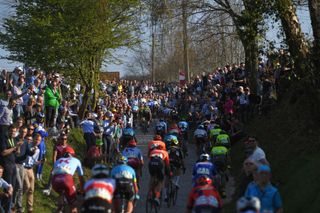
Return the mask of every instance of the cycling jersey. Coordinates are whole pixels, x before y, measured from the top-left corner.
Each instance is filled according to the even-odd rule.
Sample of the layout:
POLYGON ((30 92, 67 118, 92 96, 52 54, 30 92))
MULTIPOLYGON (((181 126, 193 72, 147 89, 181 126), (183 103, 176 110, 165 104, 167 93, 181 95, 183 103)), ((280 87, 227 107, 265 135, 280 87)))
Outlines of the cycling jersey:
POLYGON ((128 159, 128 165, 135 169, 141 167, 141 163, 143 160, 143 156, 140 149, 136 147, 127 147, 122 151, 122 155, 127 157, 128 159))
POLYGON ((151 152, 151 150, 155 147, 159 147, 157 148, 163 150, 167 150, 166 148, 166 144, 162 141, 158 141, 158 140, 156 141, 150 141, 148 144, 148 151, 151 152))
POLYGON ((168 153, 170 161, 170 166, 174 166, 176 168, 181 168, 182 164, 182 160, 183 156, 181 148, 177 146, 171 146, 169 150, 168 149, 168 153))
POLYGON ((222 146, 214 146, 211 151, 212 161, 218 170, 220 170, 224 171, 226 169, 227 163, 227 159, 228 149, 226 147, 222 146))
POLYGON ((217 128, 213 128, 215 129, 211 129, 209 133, 210 138, 217 137, 220 133, 222 130, 223 129, 217 128))
POLYGON ((95 179, 93 178, 86 182, 84 186, 85 196, 85 200, 91 199, 94 198, 100 198, 106 201, 111 204, 112 202, 113 195, 115 188, 115 180, 110 178, 99 179, 95 179))
POLYGON ((125 136, 129 136, 133 137, 135 134, 135 133, 133 129, 129 127, 130 128, 124 128, 123 131, 123 135, 125 136))
POLYGON ((219 134, 216 139, 215 145, 218 146, 225 146, 226 148, 230 148, 231 144, 230 143, 230 139, 228 135, 226 134, 219 134))
POLYGON ((129 179, 134 181, 135 183, 136 181, 136 176, 135 172, 133 168, 127 165, 118 165, 112 169, 111 174, 112 178, 119 179, 129 179))
POLYGON ((207 137, 207 133, 206 130, 202 129, 196 129, 194 133, 194 136, 197 138, 206 138, 207 137))
POLYGON ((216 169, 215 165, 210 162, 199 162, 195 164, 193 168, 193 177, 192 179, 194 183, 199 177, 201 177, 205 176, 211 179, 214 179, 214 177, 216 174, 216 169))
POLYGON ((82 167, 80 160, 76 159, 78 158, 71 157, 67 157, 69 158, 61 158, 54 163, 53 175, 66 174, 73 176, 76 171, 80 175, 78 176, 83 176, 84 173, 82 167))
POLYGON ((204 186, 197 186, 192 189, 189 195, 188 200, 187 208, 197 213, 197 212, 201 212, 203 208, 211 210, 207 212, 218 212, 222 206, 222 201, 220 196, 216 189, 211 185, 206 185, 204 186))

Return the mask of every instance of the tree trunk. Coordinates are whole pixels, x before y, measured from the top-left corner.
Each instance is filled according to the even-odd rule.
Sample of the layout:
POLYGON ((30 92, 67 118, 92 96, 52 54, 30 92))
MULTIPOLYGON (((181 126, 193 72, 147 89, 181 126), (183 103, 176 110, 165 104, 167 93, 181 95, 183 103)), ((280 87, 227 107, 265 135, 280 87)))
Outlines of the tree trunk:
MULTIPOLYGON (((314 72, 314 76, 318 76, 319 76, 320 72, 319 70, 320 66, 320 0, 308 0, 309 6, 310 15, 313 32, 314 41, 313 48, 313 60, 314 66, 313 68, 314 72), (317 70, 318 68, 318 72, 317 70)), ((317 85, 319 86, 320 79, 317 77, 317 85)))
POLYGON ((85 91, 83 96, 82 105, 80 106, 79 113, 79 117, 81 120, 84 119, 86 111, 87 111, 87 107, 89 102, 91 90, 91 88, 87 87, 86 86, 85 91))
POLYGON ((182 18, 183 36, 183 60, 184 66, 185 78, 186 82, 189 82, 190 80, 189 61, 189 55, 188 51, 189 45, 188 37, 187 24, 188 17, 187 12, 187 0, 182 0, 182 18))
POLYGON ((298 18, 296 14, 296 10, 291 0, 276 0, 276 5, 283 29, 286 36, 287 43, 289 47, 289 50, 294 61, 296 73, 300 76, 305 75, 304 73, 307 64, 306 60, 309 53, 309 48, 304 38, 298 18))
POLYGON ((257 81, 258 75, 257 77, 258 71, 257 73, 258 68, 257 64, 258 54, 258 45, 257 41, 253 39, 254 40, 244 41, 243 40, 243 44, 245 53, 245 63, 246 69, 249 74, 249 83, 252 93, 256 93, 257 89, 257 81))

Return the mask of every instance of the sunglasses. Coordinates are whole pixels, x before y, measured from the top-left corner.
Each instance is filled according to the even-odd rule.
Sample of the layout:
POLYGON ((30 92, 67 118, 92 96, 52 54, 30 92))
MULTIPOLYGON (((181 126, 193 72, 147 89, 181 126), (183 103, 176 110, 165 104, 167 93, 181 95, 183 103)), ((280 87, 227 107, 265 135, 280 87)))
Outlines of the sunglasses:
POLYGON ((34 130, 34 128, 28 128, 28 130, 34 130))
POLYGON ((253 165, 255 164, 251 162, 247 162, 247 163, 244 164, 246 165, 253 165))

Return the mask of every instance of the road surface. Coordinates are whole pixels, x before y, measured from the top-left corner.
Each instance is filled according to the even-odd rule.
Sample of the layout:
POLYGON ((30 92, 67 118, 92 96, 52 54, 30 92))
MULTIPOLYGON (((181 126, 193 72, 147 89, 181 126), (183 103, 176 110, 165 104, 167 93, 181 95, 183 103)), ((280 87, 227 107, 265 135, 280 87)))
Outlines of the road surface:
MULTIPOLYGON (((195 152, 195 148, 193 144, 189 144, 188 147, 189 152, 189 156, 185 160, 185 164, 187 169, 185 174, 181 176, 179 186, 180 184, 180 189, 179 189, 177 202, 175 206, 168 208, 164 202, 161 207, 160 212, 167 213, 175 213, 179 212, 180 213, 184 212, 186 208, 188 195, 191 189, 192 168, 197 159, 196 153, 195 152)), ((140 194, 140 199, 137 204, 134 212, 139 213, 146 212, 146 200, 148 188, 149 178, 148 165, 147 150, 147 146, 148 142, 152 140, 153 136, 153 130, 149 128, 149 132, 145 134, 141 133, 141 131, 137 130, 137 134, 138 146, 141 150, 143 154, 145 165, 143 169, 143 175, 140 181, 141 186, 139 196, 140 194)), ((231 201, 232 195, 234 190, 233 185, 233 178, 231 178, 227 186, 227 198, 223 200, 225 204, 231 201)))

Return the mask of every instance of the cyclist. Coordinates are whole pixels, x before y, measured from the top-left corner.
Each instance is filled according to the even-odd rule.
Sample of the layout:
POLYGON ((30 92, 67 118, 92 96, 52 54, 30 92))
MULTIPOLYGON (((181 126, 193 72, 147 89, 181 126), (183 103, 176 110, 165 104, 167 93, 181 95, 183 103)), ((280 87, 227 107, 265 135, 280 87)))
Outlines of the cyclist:
POLYGON ((174 141, 178 141, 178 145, 180 146, 179 141, 177 137, 177 136, 169 134, 167 134, 164 139, 164 141, 166 145, 167 150, 171 149, 170 148, 171 142, 174 141))
POLYGON ((86 213, 86 212, 93 213, 112 213, 112 201, 115 188, 115 180, 109 177, 109 169, 105 165, 101 164, 97 164, 91 169, 92 178, 86 182, 84 186, 84 190, 85 194, 84 201, 81 208, 81 212, 86 213))
POLYGON ((219 134, 216 138, 216 140, 214 146, 223 146, 227 148, 228 149, 230 149, 231 145, 230 138, 228 134, 223 130, 221 130, 219 134))
POLYGON ((189 128, 188 122, 184 119, 182 119, 178 124, 179 129, 180 129, 183 141, 182 144, 183 151, 187 157, 188 153, 187 145, 188 143, 188 126, 189 128))
MULTIPOLYGON (((68 204, 71 208, 71 213, 76 213, 77 209, 75 205, 76 199, 76 189, 73 178, 74 172, 75 174, 76 170, 79 176, 80 188, 82 189, 84 183, 83 172, 82 166, 80 160, 74 157, 76 152, 68 145, 65 149, 64 157, 57 160, 54 164, 54 168, 52 172, 53 176, 52 181, 52 188, 59 194, 66 197, 68 204)), ((64 206, 60 206, 60 210, 64 206)))
POLYGON ((135 171, 137 178, 137 182, 139 187, 140 179, 140 178, 142 175, 142 168, 144 163, 143 158, 142 152, 141 151, 137 146, 137 142, 133 139, 129 141, 126 148, 122 151, 122 155, 128 158, 128 165, 132 167, 135 171))
POLYGON ((128 161, 128 160, 125 156, 121 156, 117 161, 118 165, 113 168, 111 172, 111 177, 115 179, 116 181, 116 189, 114 195, 114 206, 115 212, 121 212, 119 211, 121 199, 124 197, 126 199, 127 203, 127 208, 124 212, 131 213, 133 210, 133 204, 135 199, 139 199, 137 182, 136 175, 134 169, 127 165, 128 161))
POLYGON ((171 171, 173 174, 173 182, 179 189, 179 181, 181 173, 181 169, 182 170, 184 174, 186 169, 183 159, 183 155, 182 150, 177 139, 176 138, 172 138, 169 150, 168 151, 168 155, 169 155, 171 171))
POLYGON ((158 147, 158 149, 166 151, 167 150, 166 145, 162 140, 162 137, 159 135, 155 135, 154 139, 148 143, 148 156, 150 156, 150 152, 151 152, 153 148, 158 147))
POLYGON ((128 142, 132 140, 133 138, 136 142, 135 133, 134 129, 130 126, 128 126, 122 130, 122 135, 120 139, 120 149, 122 150, 127 146, 128 142))
POLYGON ((146 101, 142 101, 142 105, 140 110, 140 114, 142 123, 142 125, 144 121, 146 126, 142 126, 145 128, 148 128, 152 119, 152 114, 151 109, 147 106, 146 101))
POLYGON ((226 182, 228 179, 227 173, 226 173, 228 168, 230 168, 230 163, 229 152, 227 148, 223 146, 214 146, 211 151, 211 153, 212 161, 215 166, 217 173, 220 174, 219 177, 216 182, 216 187, 218 187, 222 197, 225 197, 226 196, 225 191, 225 186, 226 182))
POLYGON ((212 180, 206 176, 201 176, 201 177, 197 179, 196 186, 192 188, 191 192, 189 194, 187 208, 187 213, 192 213, 190 212, 198 213, 207 212, 214 213, 218 213, 221 211, 222 205, 222 201, 220 195, 212 184, 212 180))
POLYGON ((199 154, 204 151, 203 148, 204 147, 205 147, 207 140, 207 131, 206 131, 204 126, 203 125, 199 125, 195 131, 194 133, 194 137, 196 142, 196 147, 198 155, 199 154))
POLYGON ((259 213, 260 211, 261 205, 260 201, 257 197, 249 196, 247 197, 241 197, 237 202, 237 213, 259 213))
POLYGON ((164 137, 167 132, 167 124, 164 119, 160 119, 158 123, 156 125, 155 130, 156 134, 162 136, 160 137, 164 137))
POLYGON ((205 176, 211 179, 213 181, 216 175, 216 168, 213 163, 210 162, 211 158, 210 160, 210 155, 205 153, 200 155, 199 162, 196 163, 193 168, 193 176, 192 178, 193 184, 196 184, 197 179, 201 177, 205 176))
POLYGON ((149 189, 149 193, 153 193, 155 198, 154 200, 159 206, 160 204, 160 194, 162 190, 164 183, 164 179, 165 179, 164 175, 169 176, 170 174, 170 164, 169 157, 167 151, 163 150, 163 147, 162 147, 158 145, 151 145, 151 150, 149 154, 149 173, 151 177, 150 180, 149 189), (163 172, 164 169, 164 173, 163 172))
POLYGON ((220 125, 216 124, 212 126, 214 127, 209 131, 209 137, 210 141, 214 143, 215 142, 217 137, 220 133, 222 130, 220 127, 220 125))

